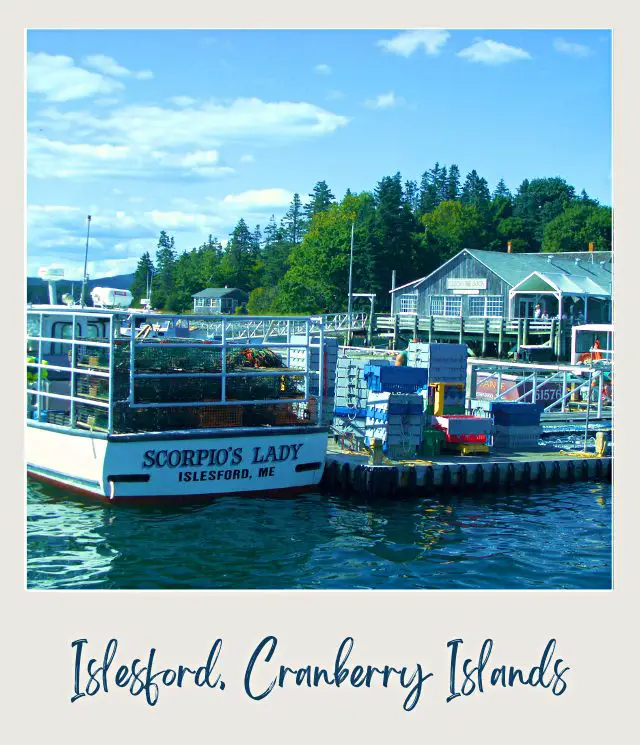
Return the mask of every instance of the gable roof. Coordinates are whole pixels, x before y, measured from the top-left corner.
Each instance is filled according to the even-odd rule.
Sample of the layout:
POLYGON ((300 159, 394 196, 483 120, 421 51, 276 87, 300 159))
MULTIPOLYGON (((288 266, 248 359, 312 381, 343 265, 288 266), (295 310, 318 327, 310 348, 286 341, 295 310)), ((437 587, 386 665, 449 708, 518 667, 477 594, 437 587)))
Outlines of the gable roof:
POLYGON ((546 274, 550 272, 571 276, 589 278, 601 286, 611 290, 612 264, 612 252, 569 252, 547 253, 516 253, 471 249, 463 249, 427 276, 406 284, 391 291, 396 292, 401 289, 419 286, 462 254, 467 253, 489 269, 512 288, 534 272, 539 271, 546 274))
POLYGON ((535 271, 521 281, 512 288, 511 293, 520 292, 529 292, 550 291, 571 295, 585 295, 597 297, 611 297, 611 285, 601 284, 590 277, 569 274, 558 272, 545 272, 535 271))
POLYGON ((224 288, 207 288, 199 292, 192 295, 192 298, 220 298, 235 294, 239 294, 248 299, 248 293, 238 288, 224 288))
POLYGON ((610 287, 612 273, 611 268, 612 252, 569 252, 547 253, 510 253, 494 251, 463 249, 469 254, 474 257, 507 283, 513 287, 533 272, 561 274, 573 277, 589 278, 610 287))

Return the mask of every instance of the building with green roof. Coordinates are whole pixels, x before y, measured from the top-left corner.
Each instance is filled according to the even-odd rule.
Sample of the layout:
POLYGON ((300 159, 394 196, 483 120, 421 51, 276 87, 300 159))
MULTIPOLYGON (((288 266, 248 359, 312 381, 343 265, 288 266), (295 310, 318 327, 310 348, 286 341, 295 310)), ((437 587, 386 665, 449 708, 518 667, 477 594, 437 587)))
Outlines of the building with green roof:
POLYGON ((612 275, 612 252, 520 253, 464 249, 430 274, 391 290, 392 314, 416 314, 420 317, 504 318, 508 319, 529 318, 560 318, 566 323, 607 323, 611 321, 612 275))
POLYGON ((246 305, 250 295, 241 289, 225 287, 223 288, 207 288, 199 292, 192 295, 194 306, 194 313, 199 314, 233 314, 238 306, 246 305))

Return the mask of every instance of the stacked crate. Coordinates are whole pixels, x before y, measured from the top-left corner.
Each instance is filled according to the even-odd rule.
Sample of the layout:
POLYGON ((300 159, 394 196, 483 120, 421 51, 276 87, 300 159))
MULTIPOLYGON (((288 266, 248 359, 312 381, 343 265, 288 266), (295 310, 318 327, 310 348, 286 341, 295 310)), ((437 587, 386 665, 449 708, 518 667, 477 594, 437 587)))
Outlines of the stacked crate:
POLYGON ((513 450, 524 449, 534 449, 539 447, 542 430, 540 419, 543 406, 535 403, 528 403, 495 401, 490 403, 490 410, 493 420, 493 441, 494 447, 513 450))
POLYGON ((386 392, 370 392, 367 399, 366 433, 366 444, 372 446, 375 439, 381 440, 384 452, 391 458, 400 458, 415 457, 416 453, 422 442, 424 419, 422 400, 421 396, 417 394, 386 392))
POLYGON ((349 357, 345 355, 340 355, 337 360, 335 380, 335 404, 333 420, 333 427, 335 434, 342 437, 351 436, 364 441, 366 436, 366 414, 368 394, 368 388, 364 372, 365 367, 370 364, 385 366, 389 365, 389 361, 371 359, 367 357, 349 357))
MULTIPOLYGON (((335 389, 336 369, 338 358, 338 337, 328 337, 324 336, 324 352, 322 356, 323 390, 323 410, 320 417, 322 422, 330 422, 332 418, 335 404, 335 389)), ((303 370, 307 368, 307 348, 289 348, 289 367, 303 370)), ((319 344, 319 337, 311 337, 310 342, 319 346, 309 348, 309 371, 319 371, 321 358, 319 344)), ((315 375, 309 377, 309 395, 318 397, 319 387, 319 377, 315 375)), ((306 345, 306 337, 302 335, 296 335, 291 337, 291 343, 306 345)))
POLYGON ((445 436, 445 442, 450 445, 479 444, 485 445, 491 432, 492 426, 491 420, 484 417, 477 417, 462 415, 446 415, 444 416, 433 416, 432 421, 433 427, 442 431, 445 436))
MULTIPOLYGON (((430 384, 439 383, 457 384, 457 386, 449 385, 445 386, 445 394, 444 399, 445 413, 453 415, 463 414, 465 410, 465 390, 467 374, 467 356, 468 348, 466 344, 432 343, 426 343, 410 342, 408 349, 408 365, 427 369, 430 384)), ((425 395, 425 410, 427 414, 433 413, 434 397, 434 389, 430 388, 425 395)))

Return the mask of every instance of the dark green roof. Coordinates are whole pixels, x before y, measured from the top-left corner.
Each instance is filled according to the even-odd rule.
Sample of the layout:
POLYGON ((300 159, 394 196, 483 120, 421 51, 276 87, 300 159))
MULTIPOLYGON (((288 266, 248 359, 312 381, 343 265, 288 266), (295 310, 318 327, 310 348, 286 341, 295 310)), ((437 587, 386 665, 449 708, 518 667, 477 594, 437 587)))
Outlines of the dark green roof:
POLYGON ((248 298, 248 293, 238 288, 228 288, 208 288, 198 293, 192 295, 193 298, 220 298, 239 293, 246 298, 248 298))

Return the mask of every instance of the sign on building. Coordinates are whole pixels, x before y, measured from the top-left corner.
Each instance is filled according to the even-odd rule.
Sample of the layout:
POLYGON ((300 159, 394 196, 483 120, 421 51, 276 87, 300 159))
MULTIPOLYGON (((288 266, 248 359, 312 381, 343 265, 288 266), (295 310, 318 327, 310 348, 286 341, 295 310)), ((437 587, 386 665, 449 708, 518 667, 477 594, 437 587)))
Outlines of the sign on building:
POLYGON ((485 290, 487 287, 487 282, 486 278, 447 278, 446 283, 447 290, 485 290))

